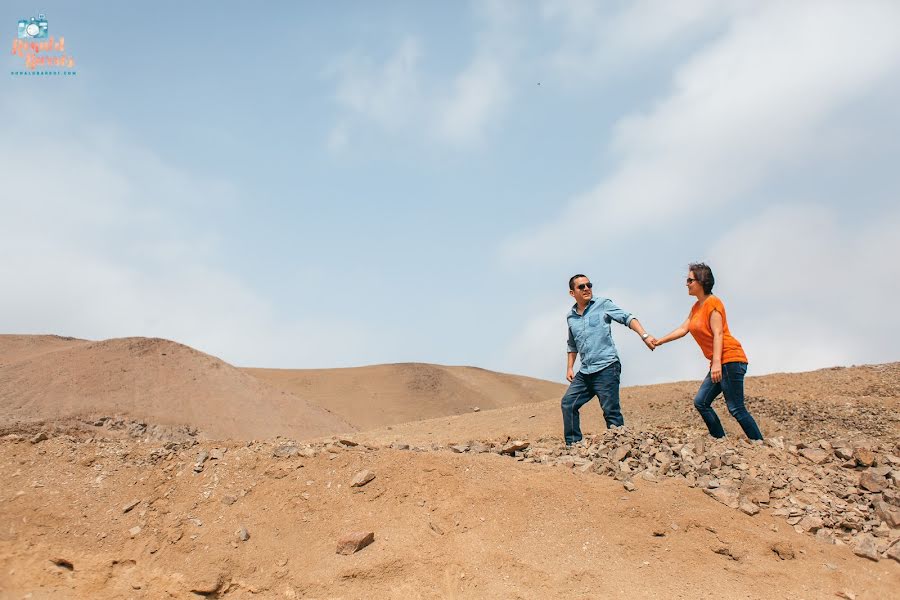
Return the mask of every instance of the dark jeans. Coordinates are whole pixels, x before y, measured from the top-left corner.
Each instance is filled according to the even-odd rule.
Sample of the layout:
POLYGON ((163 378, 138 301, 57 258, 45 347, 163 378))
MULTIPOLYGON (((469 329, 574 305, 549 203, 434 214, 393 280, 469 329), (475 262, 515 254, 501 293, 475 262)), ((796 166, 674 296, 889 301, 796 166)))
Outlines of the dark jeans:
POLYGON ((614 426, 622 426, 624 422, 620 409, 619 388, 621 369, 621 364, 618 361, 595 373, 590 374, 576 373, 567 391, 561 401, 564 429, 565 444, 570 445, 581 440, 582 436, 579 413, 580 408, 596 395, 600 402, 607 428, 614 426))
POLYGON ((749 439, 760 441, 763 437, 755 421, 745 407, 744 402, 744 378, 747 368, 747 363, 739 362, 722 364, 722 377, 720 383, 713 383, 708 372, 694 399, 694 405, 706 424, 711 435, 716 438, 725 437, 725 432, 717 415, 711 405, 720 392, 724 394, 727 407, 730 413, 738 422, 749 439))

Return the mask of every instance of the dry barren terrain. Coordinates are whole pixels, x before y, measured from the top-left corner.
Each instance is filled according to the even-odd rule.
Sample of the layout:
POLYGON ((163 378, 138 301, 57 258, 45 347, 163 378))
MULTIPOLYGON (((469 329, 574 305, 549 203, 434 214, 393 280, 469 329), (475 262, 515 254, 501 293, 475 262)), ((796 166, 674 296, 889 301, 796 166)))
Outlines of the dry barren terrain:
POLYGON ((0 598, 898 598, 900 577, 900 364, 891 364, 749 378, 749 404, 768 439, 762 445, 747 442, 723 413, 729 436, 719 442, 708 437, 690 403, 697 381, 623 389, 626 429, 604 431, 596 401, 582 412, 586 443, 569 449, 560 442, 559 385, 461 367, 398 365, 324 371, 245 371, 173 342, 135 338, 97 342, 42 336, 0 336, 0 598), (373 534, 356 553, 351 538, 338 543, 353 533, 373 534))

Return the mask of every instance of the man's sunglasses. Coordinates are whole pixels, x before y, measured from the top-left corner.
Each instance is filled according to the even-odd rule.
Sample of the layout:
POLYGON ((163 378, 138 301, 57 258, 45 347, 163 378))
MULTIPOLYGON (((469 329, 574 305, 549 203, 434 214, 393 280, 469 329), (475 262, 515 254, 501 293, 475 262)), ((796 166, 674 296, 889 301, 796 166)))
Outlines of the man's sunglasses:
POLYGON ((591 282, 583 284, 576 285, 579 290, 584 290, 585 288, 590 289, 593 287, 591 282))

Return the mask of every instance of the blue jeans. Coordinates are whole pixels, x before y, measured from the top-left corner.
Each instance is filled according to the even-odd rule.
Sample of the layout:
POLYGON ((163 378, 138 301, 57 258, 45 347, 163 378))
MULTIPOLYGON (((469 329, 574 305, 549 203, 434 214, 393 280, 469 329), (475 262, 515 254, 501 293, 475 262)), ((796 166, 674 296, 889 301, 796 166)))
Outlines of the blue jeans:
POLYGON ((725 436, 725 432, 717 415, 711 405, 720 392, 724 394, 727 407, 730 413, 738 422, 749 439, 760 441, 763 437, 755 421, 745 407, 744 402, 744 378, 747 368, 747 363, 740 362, 722 364, 722 377, 720 383, 713 383, 709 372, 702 383, 694 399, 694 405, 706 424, 710 434, 717 439, 725 436))
POLYGON ((621 369, 621 363, 617 361, 596 373, 586 374, 577 372, 561 401, 565 441, 568 446, 583 439, 580 424, 579 409, 596 395, 600 402, 607 428, 614 426, 623 426, 624 422, 620 408, 619 389, 621 369))

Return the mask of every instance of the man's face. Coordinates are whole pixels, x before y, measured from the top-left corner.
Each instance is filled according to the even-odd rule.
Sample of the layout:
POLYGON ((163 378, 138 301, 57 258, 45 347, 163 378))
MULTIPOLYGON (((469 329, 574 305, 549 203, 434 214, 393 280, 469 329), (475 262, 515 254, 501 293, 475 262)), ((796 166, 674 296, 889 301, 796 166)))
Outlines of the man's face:
POLYGON ((586 277, 581 277, 574 280, 574 289, 570 290, 570 295, 578 302, 586 303, 588 301, 592 298, 592 289, 590 280, 586 277))

